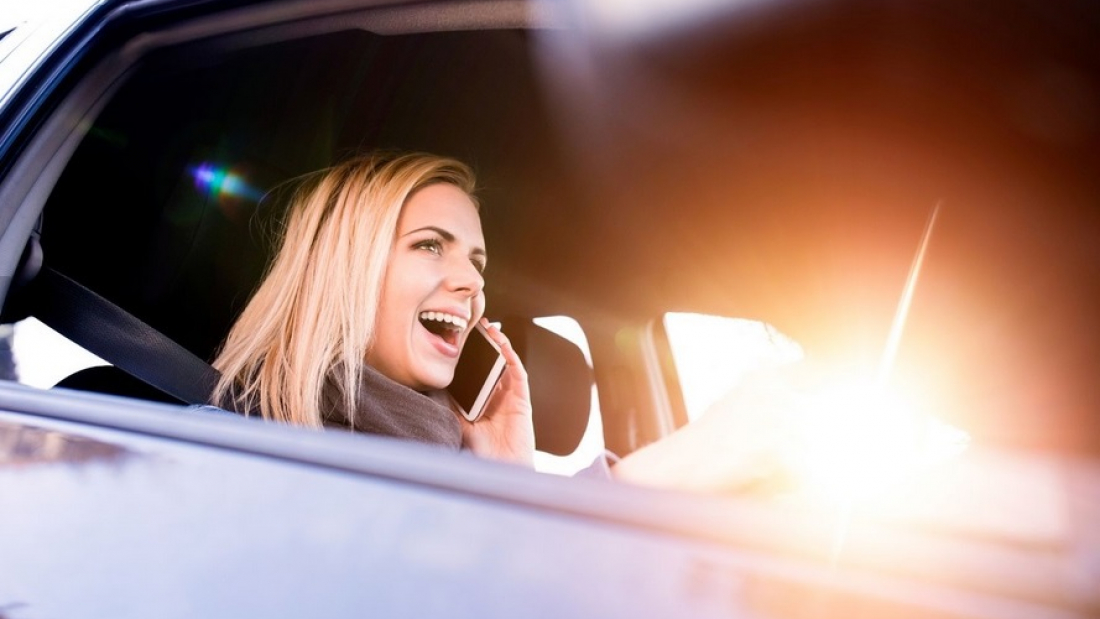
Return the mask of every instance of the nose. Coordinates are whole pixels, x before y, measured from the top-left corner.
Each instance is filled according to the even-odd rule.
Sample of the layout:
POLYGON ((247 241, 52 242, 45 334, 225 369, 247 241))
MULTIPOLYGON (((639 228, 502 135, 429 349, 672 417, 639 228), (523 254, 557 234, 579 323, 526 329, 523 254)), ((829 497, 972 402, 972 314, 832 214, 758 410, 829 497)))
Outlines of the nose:
POLYGON ((484 278, 479 270, 469 259, 456 257, 448 271, 447 283, 449 288, 457 292, 465 293, 472 297, 479 295, 484 289, 484 278))

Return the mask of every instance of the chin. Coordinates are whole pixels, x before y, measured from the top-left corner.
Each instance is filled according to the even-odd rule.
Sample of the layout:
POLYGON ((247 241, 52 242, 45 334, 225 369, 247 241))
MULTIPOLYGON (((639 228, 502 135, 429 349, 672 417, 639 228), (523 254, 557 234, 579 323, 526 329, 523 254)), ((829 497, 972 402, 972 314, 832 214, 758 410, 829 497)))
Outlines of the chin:
POLYGON ((449 369, 445 371, 424 372, 418 377, 421 384, 424 385, 424 390, 437 390, 447 388, 451 383, 453 379, 454 373, 453 369, 449 369))

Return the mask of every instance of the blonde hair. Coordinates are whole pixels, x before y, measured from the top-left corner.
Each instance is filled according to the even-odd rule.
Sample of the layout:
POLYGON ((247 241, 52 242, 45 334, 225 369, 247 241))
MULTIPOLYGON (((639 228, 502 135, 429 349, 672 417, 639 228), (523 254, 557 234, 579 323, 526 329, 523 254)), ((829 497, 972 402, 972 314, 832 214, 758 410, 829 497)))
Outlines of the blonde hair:
POLYGON ((351 424, 366 354, 374 340, 378 304, 402 208, 415 191, 433 183, 451 183, 474 198, 474 172, 460 161, 424 153, 376 153, 356 158, 311 175, 291 200, 279 249, 262 282, 229 333, 213 365, 223 374, 213 393, 212 402, 250 415, 258 411, 266 419, 314 427, 323 426, 324 389, 330 382, 337 388, 351 424))

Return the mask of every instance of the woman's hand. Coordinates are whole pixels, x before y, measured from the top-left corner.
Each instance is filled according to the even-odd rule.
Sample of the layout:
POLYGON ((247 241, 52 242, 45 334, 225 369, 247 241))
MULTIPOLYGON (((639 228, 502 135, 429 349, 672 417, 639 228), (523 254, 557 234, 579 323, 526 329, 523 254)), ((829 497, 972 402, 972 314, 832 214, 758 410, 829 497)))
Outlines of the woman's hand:
POLYGON ((509 340, 498 327, 481 318, 482 323, 490 337, 500 348, 507 364, 505 371, 488 400, 485 412, 476 422, 470 422, 463 418, 463 444, 477 455, 533 467, 534 447, 535 443, 532 416, 532 408, 527 373, 509 340))

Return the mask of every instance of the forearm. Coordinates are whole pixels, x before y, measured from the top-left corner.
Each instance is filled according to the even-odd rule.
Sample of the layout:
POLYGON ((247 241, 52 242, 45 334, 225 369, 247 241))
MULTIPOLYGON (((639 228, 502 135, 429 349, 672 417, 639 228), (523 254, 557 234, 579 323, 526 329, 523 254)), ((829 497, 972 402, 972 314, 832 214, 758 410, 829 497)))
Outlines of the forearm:
POLYGON ((624 457, 611 467, 613 477, 618 480, 647 486, 703 492, 738 492, 776 474, 781 464, 779 454, 768 441, 753 440, 760 437, 745 437, 745 442, 739 444, 728 437, 706 433, 704 428, 695 428, 689 425, 662 439, 649 444, 624 457))

